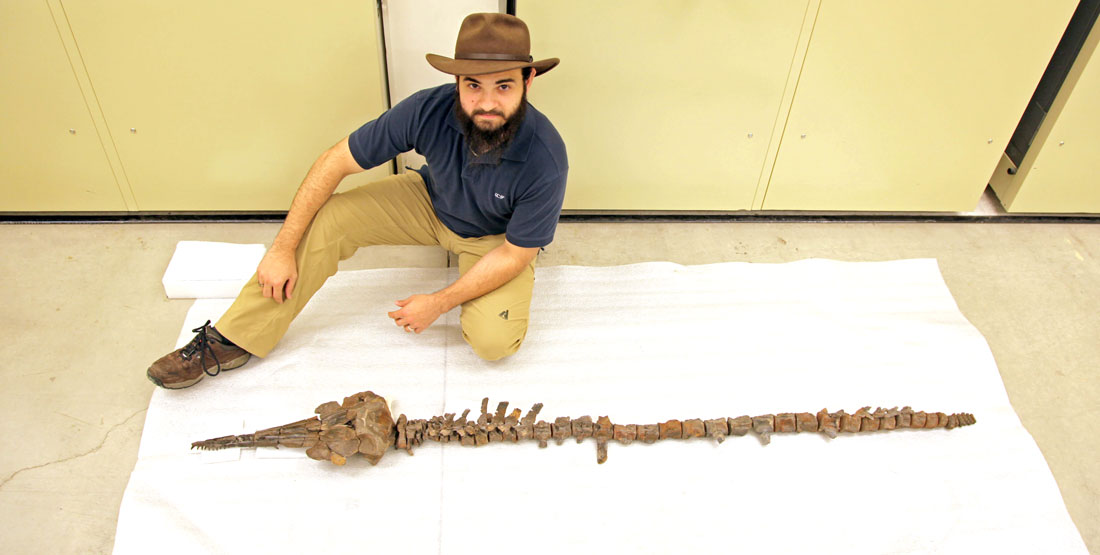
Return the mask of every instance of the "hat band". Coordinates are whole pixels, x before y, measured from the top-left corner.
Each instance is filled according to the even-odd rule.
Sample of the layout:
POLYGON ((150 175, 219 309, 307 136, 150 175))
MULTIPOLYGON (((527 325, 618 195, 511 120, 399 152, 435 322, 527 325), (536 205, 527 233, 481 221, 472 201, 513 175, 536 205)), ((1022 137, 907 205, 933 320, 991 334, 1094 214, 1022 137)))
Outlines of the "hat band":
POLYGON ((456 52, 456 59, 473 60, 515 61, 528 63, 533 62, 533 57, 511 54, 481 53, 471 53, 457 54, 456 52))

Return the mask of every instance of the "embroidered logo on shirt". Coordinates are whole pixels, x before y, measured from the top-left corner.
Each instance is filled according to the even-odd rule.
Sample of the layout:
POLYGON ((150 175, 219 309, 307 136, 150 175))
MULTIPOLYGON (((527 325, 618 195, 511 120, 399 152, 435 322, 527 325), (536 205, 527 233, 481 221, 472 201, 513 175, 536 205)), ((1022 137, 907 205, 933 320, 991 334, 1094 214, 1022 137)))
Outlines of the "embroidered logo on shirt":
POLYGON ((507 320, 508 320, 509 312, 510 311, 506 310, 498 314, 502 319, 507 320))
POLYGON ((505 199, 505 196, 499 193, 494 193, 494 196, 498 199, 505 199))

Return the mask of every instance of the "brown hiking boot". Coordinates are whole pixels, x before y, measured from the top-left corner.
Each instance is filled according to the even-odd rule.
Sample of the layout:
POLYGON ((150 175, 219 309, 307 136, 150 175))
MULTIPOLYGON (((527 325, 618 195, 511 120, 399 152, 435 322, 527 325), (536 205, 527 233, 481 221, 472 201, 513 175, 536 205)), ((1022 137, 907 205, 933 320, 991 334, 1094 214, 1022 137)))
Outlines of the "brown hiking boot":
POLYGON ((240 367, 248 361, 251 354, 221 336, 208 320, 204 325, 193 330, 197 335, 187 345, 160 358, 148 369, 147 376, 157 386, 174 389, 186 388, 198 382, 206 375, 215 376, 223 370, 230 370, 240 367))

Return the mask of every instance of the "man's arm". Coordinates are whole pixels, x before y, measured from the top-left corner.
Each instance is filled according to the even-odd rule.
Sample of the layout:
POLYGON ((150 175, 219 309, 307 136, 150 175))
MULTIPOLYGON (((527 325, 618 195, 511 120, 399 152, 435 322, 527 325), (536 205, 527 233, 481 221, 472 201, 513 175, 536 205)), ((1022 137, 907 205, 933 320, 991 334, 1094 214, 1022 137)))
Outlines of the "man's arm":
POLYGON ((407 331, 420 333, 426 329, 442 314, 465 302, 481 296, 498 288, 517 276, 533 261, 540 248, 527 248, 515 246, 506 240, 503 244, 484 255, 472 268, 451 285, 437 292, 426 295, 415 295, 396 302, 401 309, 388 313, 398 326, 405 327, 407 331))
POLYGON ((272 245, 263 258, 257 270, 258 278, 265 297, 273 298, 277 303, 282 303, 284 292, 287 299, 291 297, 297 277, 295 257, 296 249, 306 229, 319 209, 331 196, 338 185, 346 176, 363 171, 350 152, 347 137, 323 153, 314 163, 297 191, 285 220, 272 245))

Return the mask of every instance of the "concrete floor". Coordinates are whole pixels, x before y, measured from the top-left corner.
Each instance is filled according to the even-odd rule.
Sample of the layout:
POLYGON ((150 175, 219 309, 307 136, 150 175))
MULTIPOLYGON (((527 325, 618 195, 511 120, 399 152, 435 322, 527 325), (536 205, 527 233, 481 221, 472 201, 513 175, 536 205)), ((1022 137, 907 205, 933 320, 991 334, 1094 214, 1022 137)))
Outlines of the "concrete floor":
MULTIPOLYGON (((172 348, 190 301, 164 299, 160 278, 178 240, 270 243, 278 224, 192 224, 0 225, 0 296, 7 306, 0 333, 0 521, 7 523, 0 538, 0 553, 98 553, 111 551, 119 505, 135 459, 152 385, 143 374, 152 361, 172 348)), ((539 265, 607 265, 660 260, 691 264, 731 261, 782 262, 815 257, 857 261, 935 257, 962 313, 984 334, 996 359, 1012 403, 1048 461, 1072 517, 1092 553, 1100 554, 1100 438, 1089 426, 1100 418, 1100 224, 960 223, 562 223, 555 241, 540 258, 539 265)), ((437 248, 366 248, 342 266, 346 269, 446 265, 447 257, 437 248)))

